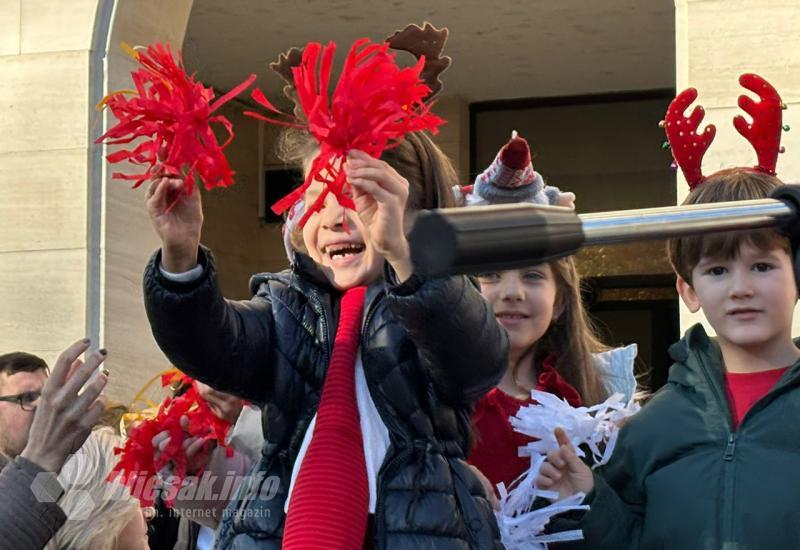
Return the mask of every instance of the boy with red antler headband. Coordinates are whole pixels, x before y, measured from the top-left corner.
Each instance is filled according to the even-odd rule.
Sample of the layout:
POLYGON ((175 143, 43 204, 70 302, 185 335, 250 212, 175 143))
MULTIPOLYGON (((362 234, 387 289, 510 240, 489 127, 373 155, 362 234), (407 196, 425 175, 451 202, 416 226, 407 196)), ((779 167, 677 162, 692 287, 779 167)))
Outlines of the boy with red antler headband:
MULTIPOLYGON (((792 315, 798 297, 788 239, 771 230, 674 238, 668 245, 669 258, 676 272, 678 293, 691 312, 702 310, 718 337, 711 339, 699 324, 689 329, 684 338, 669 350, 674 361, 667 384, 623 427, 610 462, 594 474, 576 458, 574 450, 556 429, 561 448, 550 453, 537 482, 543 488, 557 490, 561 496, 584 491, 590 510, 577 522, 560 519, 552 527, 556 530, 580 527, 585 537, 576 547, 617 549, 628 548, 795 548, 800 545, 799 488, 800 484, 800 425, 796 420, 800 407, 800 351, 791 338, 792 315)), ((734 127, 756 148, 758 165, 723 170, 707 177, 702 174, 701 161, 715 134, 713 125, 698 133, 704 112, 697 106, 688 117, 683 114, 698 94, 693 88, 682 92, 670 105, 664 123, 675 161, 682 170, 692 190, 684 204, 692 204, 764 198, 782 183, 774 176, 777 157, 780 151, 781 111, 785 108, 773 86, 755 74, 744 74, 739 82, 760 97, 760 102, 741 95, 738 105, 752 117, 752 123, 737 115, 734 127)))

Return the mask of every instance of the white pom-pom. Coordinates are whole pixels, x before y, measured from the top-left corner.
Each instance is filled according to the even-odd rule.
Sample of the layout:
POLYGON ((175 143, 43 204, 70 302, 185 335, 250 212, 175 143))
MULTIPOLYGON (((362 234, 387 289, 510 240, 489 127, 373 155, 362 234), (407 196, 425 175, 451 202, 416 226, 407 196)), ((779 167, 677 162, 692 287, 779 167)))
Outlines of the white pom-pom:
POLYGON ((614 394, 602 403, 591 407, 572 407, 565 401, 552 394, 533 390, 532 397, 537 403, 519 409, 516 416, 510 418, 511 426, 518 432, 536 439, 524 447, 520 448, 520 456, 529 456, 533 454, 545 454, 550 450, 558 448, 554 433, 555 429, 559 427, 563 429, 579 456, 585 456, 580 446, 585 445, 590 449, 593 469, 608 462, 616 440, 616 433, 623 420, 638 412, 639 406, 634 402, 624 403, 622 394, 614 394))
POLYGON ((588 510, 589 506, 580 504, 585 496, 582 492, 534 510, 533 505, 537 497, 555 501, 558 497, 556 492, 541 490, 535 487, 534 482, 545 459, 541 454, 532 458, 531 467, 526 473, 512 483, 513 488, 509 491, 502 482, 498 486, 500 497, 500 509, 496 514, 502 542, 507 550, 547 550, 547 543, 578 540, 582 539, 582 531, 574 530, 551 534, 543 534, 546 526, 553 516, 572 510, 588 510))
POLYGON ((546 543, 579 540, 583 538, 581 530, 575 530, 545 535, 543 530, 553 516, 572 510, 588 510, 588 506, 580 505, 585 495, 579 493, 557 501, 559 495, 551 491, 538 490, 534 485, 547 452, 559 448, 554 433, 555 428, 562 428, 580 456, 586 456, 579 446, 586 446, 590 450, 592 469, 607 463, 612 454, 620 426, 624 420, 636 413, 640 407, 633 401, 624 404, 622 394, 614 394, 603 403, 590 407, 572 407, 565 401, 552 394, 535 390, 530 393, 536 403, 519 409, 516 415, 509 419, 515 431, 536 439, 519 449, 520 456, 531 456, 531 467, 514 482, 509 490, 502 483, 497 486, 500 496, 500 511, 496 513, 503 543, 508 550, 546 550, 546 543), (533 511, 533 503, 538 497, 556 501, 533 511))

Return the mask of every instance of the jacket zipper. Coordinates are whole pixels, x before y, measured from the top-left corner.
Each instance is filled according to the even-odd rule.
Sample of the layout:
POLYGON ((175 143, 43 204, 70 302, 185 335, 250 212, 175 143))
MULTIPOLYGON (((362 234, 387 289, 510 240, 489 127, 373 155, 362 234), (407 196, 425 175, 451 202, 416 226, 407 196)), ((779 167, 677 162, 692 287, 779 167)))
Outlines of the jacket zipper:
MULTIPOLYGON (((405 449, 401 453, 397 454, 381 467, 376 481, 377 491, 374 519, 376 530, 375 550, 380 550, 386 547, 386 533, 384 505, 387 482, 408 460, 412 453, 410 441, 399 429, 392 416, 388 414, 382 400, 373 400, 381 418, 387 425, 390 432, 403 436, 406 441, 405 449)), ((368 305, 361 331, 361 348, 365 349, 367 329, 377 309, 377 305, 385 294, 381 290, 368 305)), ((370 380, 365 367, 365 376, 372 396, 373 394, 370 384, 370 380)))
POLYGON ((714 394, 720 409, 728 413, 726 417, 729 428, 727 443, 722 458, 724 462, 723 481, 724 488, 723 497, 722 541, 732 540, 734 524, 733 520, 734 510, 735 466, 735 453, 737 439, 748 419, 788 389, 798 384, 795 380, 780 384, 756 402, 747 412, 738 426, 736 431, 733 430, 730 406, 721 394, 721 390, 712 378, 708 371, 708 367, 703 359, 698 355, 698 359, 701 364, 701 369, 709 386, 714 394))
POLYGON ((315 308, 317 310, 321 323, 323 329, 321 337, 321 341, 325 355, 326 363, 330 357, 329 334, 327 315, 325 308, 318 292, 310 287, 309 292, 314 301, 315 308))
POLYGON ((723 516, 721 520, 721 535, 720 542, 732 540, 734 503, 735 469, 735 449, 737 434, 733 429, 730 406, 722 394, 722 390, 712 378, 704 360, 698 355, 698 360, 701 364, 701 369, 708 385, 714 395, 720 410, 725 413, 728 430, 727 442, 722 456, 723 464, 723 495, 722 504, 723 516))
POLYGON ((736 432, 729 433, 728 442, 723 456, 723 460, 728 461, 732 461, 734 457, 736 438, 736 432))

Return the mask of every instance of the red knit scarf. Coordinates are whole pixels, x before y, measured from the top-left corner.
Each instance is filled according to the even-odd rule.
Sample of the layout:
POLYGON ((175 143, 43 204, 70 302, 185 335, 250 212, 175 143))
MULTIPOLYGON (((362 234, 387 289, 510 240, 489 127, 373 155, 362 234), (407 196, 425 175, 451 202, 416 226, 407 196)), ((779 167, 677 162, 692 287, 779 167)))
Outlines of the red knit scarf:
POLYGON ((292 493, 286 520, 282 548, 286 550, 352 550, 361 548, 364 542, 368 518, 369 492, 362 435, 355 392, 355 363, 359 345, 360 331, 366 288, 356 287, 346 291, 341 301, 339 324, 317 414, 313 436, 303 459, 292 493))

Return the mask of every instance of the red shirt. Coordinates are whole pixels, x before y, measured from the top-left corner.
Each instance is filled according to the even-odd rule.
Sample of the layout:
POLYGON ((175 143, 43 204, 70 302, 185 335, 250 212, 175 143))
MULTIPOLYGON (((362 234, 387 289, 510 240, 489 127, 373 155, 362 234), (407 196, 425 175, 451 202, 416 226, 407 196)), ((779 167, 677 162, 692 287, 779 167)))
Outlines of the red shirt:
MULTIPOLYGON (((469 462, 480 470, 495 485, 503 481, 507 486, 530 467, 530 457, 519 457, 518 449, 530 442, 531 438, 513 431, 508 417, 515 416, 520 407, 535 403, 530 397, 526 399, 518 399, 507 394, 498 388, 494 388, 477 402, 472 419, 476 442, 469 457, 469 462)), ((548 357, 540 366, 535 389, 552 393, 567 400, 573 406, 581 406, 581 398, 577 391, 562 378, 554 368, 555 357, 548 357)))
POLYGON ((725 373, 726 391, 732 418, 733 429, 736 430, 746 413, 754 404, 771 390, 789 367, 750 373, 725 373))

